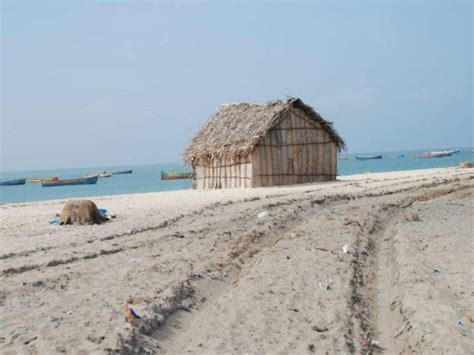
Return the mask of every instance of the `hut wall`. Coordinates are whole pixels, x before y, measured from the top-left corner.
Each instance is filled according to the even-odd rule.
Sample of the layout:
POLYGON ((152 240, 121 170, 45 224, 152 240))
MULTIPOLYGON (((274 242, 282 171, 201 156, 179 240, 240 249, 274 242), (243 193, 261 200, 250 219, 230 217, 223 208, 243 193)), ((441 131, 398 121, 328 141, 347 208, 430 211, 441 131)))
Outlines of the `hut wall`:
POLYGON ((257 187, 294 184, 321 181, 335 180, 337 172, 337 148, 335 142, 331 140, 328 134, 318 124, 306 117, 305 113, 299 109, 292 109, 287 112, 285 117, 278 126, 274 127, 260 144, 253 150, 251 162, 253 167, 252 186, 257 187))
POLYGON ((193 187, 197 189, 210 189, 227 188, 248 187, 252 187, 252 166, 250 157, 243 157, 237 156, 235 157, 223 159, 217 158, 206 160, 200 159, 193 162, 193 187))

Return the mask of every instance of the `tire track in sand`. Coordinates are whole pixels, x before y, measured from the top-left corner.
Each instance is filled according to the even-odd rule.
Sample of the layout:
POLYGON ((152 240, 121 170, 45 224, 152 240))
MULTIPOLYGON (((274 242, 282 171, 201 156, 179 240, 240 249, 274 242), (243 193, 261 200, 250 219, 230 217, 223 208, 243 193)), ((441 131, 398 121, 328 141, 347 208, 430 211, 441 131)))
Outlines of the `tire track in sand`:
POLYGON ((393 299, 397 299, 393 285, 395 259, 393 245, 394 227, 401 215, 402 211, 418 201, 427 201, 445 196, 460 191, 473 188, 472 184, 467 185, 458 185, 445 189, 425 192, 416 196, 407 198, 396 204, 385 204, 380 207, 360 231, 356 241, 352 263, 353 267, 353 274, 351 282, 352 293, 350 306, 352 310, 350 325, 346 339, 346 343, 350 352, 363 354, 386 353, 390 354, 399 352, 395 339, 397 335, 397 331, 402 325, 406 326, 409 322, 402 314, 393 314, 394 304, 393 299))

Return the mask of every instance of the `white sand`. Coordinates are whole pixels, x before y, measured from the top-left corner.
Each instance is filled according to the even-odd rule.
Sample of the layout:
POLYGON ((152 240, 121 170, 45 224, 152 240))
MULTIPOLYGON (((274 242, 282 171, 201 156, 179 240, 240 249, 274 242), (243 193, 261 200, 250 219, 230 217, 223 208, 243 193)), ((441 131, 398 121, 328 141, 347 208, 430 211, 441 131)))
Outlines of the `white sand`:
POLYGON ((118 216, 109 223, 92 226, 53 226, 47 222, 62 210, 64 200, 0 206, 1 229, 0 234, 0 351, 36 351, 40 353, 115 350, 124 352, 183 353, 283 353, 372 351, 399 352, 467 353, 474 345, 469 317, 473 316, 472 246, 474 170, 450 168, 351 176, 336 182, 277 188, 166 192, 91 198, 99 206, 118 216), (133 298, 133 307, 143 318, 133 326, 124 321, 123 305, 133 298), (351 253, 344 254, 340 248, 347 244, 351 253), (267 210, 268 216, 257 218, 257 213, 267 210), (320 288, 319 282, 330 285, 329 290, 320 288))

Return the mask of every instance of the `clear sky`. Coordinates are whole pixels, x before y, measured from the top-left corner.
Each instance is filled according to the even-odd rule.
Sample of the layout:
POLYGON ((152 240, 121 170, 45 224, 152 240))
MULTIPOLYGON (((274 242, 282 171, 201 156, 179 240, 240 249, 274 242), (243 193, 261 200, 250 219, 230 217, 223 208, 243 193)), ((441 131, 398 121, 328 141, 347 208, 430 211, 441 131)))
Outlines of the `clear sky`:
POLYGON ((404 149, 473 146, 472 5, 470 1, 366 2, 247 2, 243 3, 84 1, 23 2, 3 0, 1 24, 1 170, 21 170, 93 166, 180 162, 184 149, 198 129, 222 104, 233 102, 264 102, 275 99, 285 99, 287 95, 300 97, 334 123, 336 128, 347 141, 350 152, 368 152, 404 149))

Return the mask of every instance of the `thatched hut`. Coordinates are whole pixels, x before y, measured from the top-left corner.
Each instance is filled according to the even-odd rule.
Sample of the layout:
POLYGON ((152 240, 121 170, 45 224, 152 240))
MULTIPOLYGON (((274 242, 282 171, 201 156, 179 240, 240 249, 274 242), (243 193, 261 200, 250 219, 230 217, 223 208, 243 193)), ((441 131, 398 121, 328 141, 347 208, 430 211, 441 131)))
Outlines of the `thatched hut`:
POLYGON ((283 101, 275 101, 261 105, 245 103, 224 105, 201 129, 185 152, 185 159, 193 165, 193 188, 207 189, 216 188, 253 187, 284 185, 320 181, 335 180, 337 172, 337 151, 345 148, 345 143, 333 128, 332 123, 325 120, 309 106, 296 97, 283 101))

